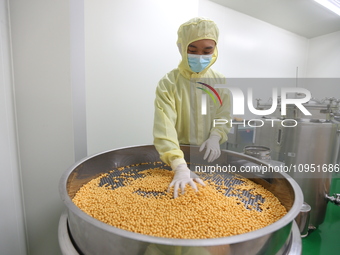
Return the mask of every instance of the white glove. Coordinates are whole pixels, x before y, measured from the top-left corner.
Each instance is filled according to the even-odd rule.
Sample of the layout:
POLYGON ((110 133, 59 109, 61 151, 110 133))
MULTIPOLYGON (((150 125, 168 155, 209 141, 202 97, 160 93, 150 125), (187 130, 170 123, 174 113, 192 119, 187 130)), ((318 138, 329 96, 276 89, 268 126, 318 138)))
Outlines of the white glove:
POLYGON ((205 147, 206 149, 206 151, 203 158, 204 160, 208 158, 207 162, 211 162, 218 158, 221 154, 220 146, 219 142, 220 138, 218 135, 212 135, 204 142, 203 142, 199 150, 201 152, 205 147))
POLYGON ((174 170, 175 174, 173 179, 169 186, 168 190, 168 192, 173 185, 174 187, 174 197, 175 199, 178 195, 178 189, 180 186, 182 193, 183 195, 186 184, 188 184, 196 191, 197 191, 197 187, 194 181, 204 186, 205 186, 204 182, 194 173, 190 171, 186 164, 181 164, 177 166, 178 167, 174 170))

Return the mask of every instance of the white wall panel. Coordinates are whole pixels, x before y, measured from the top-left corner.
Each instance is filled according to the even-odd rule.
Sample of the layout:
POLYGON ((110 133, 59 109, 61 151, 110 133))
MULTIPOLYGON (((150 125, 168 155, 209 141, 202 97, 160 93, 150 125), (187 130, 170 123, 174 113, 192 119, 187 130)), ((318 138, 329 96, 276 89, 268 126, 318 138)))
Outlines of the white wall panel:
POLYGON ((309 46, 308 58, 307 75, 310 79, 310 81, 307 86, 307 87, 311 92, 314 97, 320 100, 326 98, 334 97, 339 100, 340 98, 340 91, 339 87, 340 81, 340 30, 339 32, 333 33, 326 35, 310 39, 309 46))
POLYGON ((29 254, 40 255, 60 255, 57 232, 59 218, 64 207, 59 195, 58 186, 61 175, 74 161, 74 143, 72 116, 72 100, 70 80, 70 36, 69 1, 35 0, 27 1, 13 0, 9 1, 10 7, 14 74, 19 146, 23 185, 24 202, 27 222, 27 231, 29 247, 29 254))
POLYGON ((340 31, 319 37, 317 37, 310 39, 308 62, 308 68, 307 72, 308 76, 313 78, 317 77, 328 78, 340 78, 340 31))
POLYGON ((152 132, 153 122, 155 89, 159 80, 168 72, 178 66, 180 55, 176 45, 178 26, 198 14, 198 0, 182 1, 183 0, 166 1, 147 0, 141 1, 137 0, 117 1, 104 0, 102 1, 85 1, 85 36, 87 115, 88 153, 91 154, 105 150, 139 144, 149 144, 153 142, 152 132))
POLYGON ((22 203, 19 158, 18 158, 16 134, 15 115, 13 92, 11 55, 10 36, 8 17, 8 10, 7 1, 0 1, 0 18, 1 22, 0 27, 0 204, 0 254, 13 255, 22 255, 26 254, 25 228, 24 217, 24 213, 22 203))
POLYGON ((218 24, 220 31, 219 51, 220 53, 219 58, 214 67, 224 74, 228 77, 233 77, 244 78, 249 77, 274 78, 292 78, 296 77, 296 70, 298 66, 300 78, 305 76, 308 45, 307 39, 262 21, 207 0, 200 0, 199 9, 199 15, 209 17, 218 24))

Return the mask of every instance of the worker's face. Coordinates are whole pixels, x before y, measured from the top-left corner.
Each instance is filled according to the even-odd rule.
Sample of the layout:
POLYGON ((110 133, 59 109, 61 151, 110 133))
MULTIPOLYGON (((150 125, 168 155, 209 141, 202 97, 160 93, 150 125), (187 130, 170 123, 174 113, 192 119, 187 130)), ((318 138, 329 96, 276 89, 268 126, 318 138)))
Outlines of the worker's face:
POLYGON ((208 55, 213 54, 215 49, 216 45, 215 41, 210 39, 203 39, 201 40, 195 41, 189 44, 187 49, 187 53, 189 54, 204 55, 208 55))

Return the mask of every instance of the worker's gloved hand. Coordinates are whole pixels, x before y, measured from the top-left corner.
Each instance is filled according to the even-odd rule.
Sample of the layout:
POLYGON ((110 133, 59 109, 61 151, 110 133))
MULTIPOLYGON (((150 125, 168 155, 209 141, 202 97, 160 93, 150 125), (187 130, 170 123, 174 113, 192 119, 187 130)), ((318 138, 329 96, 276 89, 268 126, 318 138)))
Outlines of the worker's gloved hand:
POLYGON ((204 186, 205 186, 204 182, 193 172, 188 168, 186 164, 180 164, 174 170, 175 174, 173 179, 169 186, 168 192, 173 185, 174 187, 174 197, 175 199, 178 195, 178 188, 181 188, 182 194, 184 194, 184 190, 187 183, 188 184, 196 191, 197 191, 197 187, 195 183, 196 182, 204 186))
POLYGON ((220 140, 220 136, 216 135, 210 135, 210 137, 204 142, 202 144, 199 150, 200 152, 204 150, 205 147, 206 149, 206 151, 203 158, 205 160, 206 158, 208 162, 211 162, 218 158, 221 154, 220 146, 219 142, 220 140))

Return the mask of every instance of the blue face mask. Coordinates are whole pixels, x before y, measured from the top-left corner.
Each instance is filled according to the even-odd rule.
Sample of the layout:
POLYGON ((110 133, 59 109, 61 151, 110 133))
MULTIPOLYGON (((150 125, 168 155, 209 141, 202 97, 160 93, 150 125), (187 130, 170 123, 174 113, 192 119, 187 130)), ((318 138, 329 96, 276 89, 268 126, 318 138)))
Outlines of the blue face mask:
POLYGON ((204 55, 188 54, 188 62, 190 67, 193 72, 198 72, 196 73, 203 71, 210 63, 212 59, 212 56, 213 54, 208 55, 204 55))

